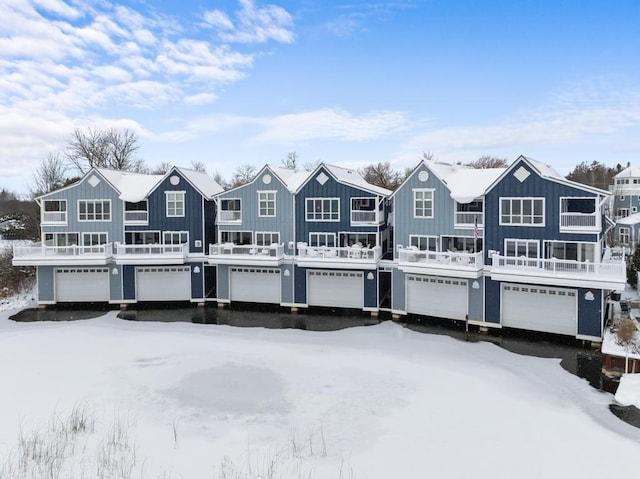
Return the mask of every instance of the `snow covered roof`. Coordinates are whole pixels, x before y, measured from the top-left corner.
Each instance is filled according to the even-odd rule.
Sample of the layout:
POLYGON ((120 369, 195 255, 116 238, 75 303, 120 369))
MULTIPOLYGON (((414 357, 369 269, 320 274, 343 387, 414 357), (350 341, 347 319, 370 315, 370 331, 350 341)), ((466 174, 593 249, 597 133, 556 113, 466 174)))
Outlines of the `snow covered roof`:
POLYGON ((617 224, 626 225, 634 225, 640 223, 640 213, 635 213, 626 217, 618 219, 616 222, 617 224))
POLYGON ((211 198, 215 195, 223 191, 223 188, 210 176, 204 172, 201 172, 190 169, 178 167, 175 167, 175 170, 179 171, 201 194, 207 198, 211 198))
POLYGON ((304 182, 309 176, 309 172, 305 171, 296 171, 292 169, 283 167, 268 165, 269 169, 278 176, 278 177, 290 192, 294 193, 304 182))
POLYGON ((369 183, 355 170, 333 165, 328 165, 324 163, 320 166, 324 166, 336 179, 338 181, 344 184, 350 185, 383 196, 389 196, 393 193, 391 190, 373 185, 369 183))
POLYGON ((498 168, 476 169, 465 166, 436 161, 423 161, 415 168, 416 172, 423 163, 441 181, 446 185, 450 192, 450 197, 460 203, 466 204, 484 195, 487 189, 507 168, 498 168))
POLYGON ((616 178, 623 178, 636 177, 640 177, 640 168, 639 168, 632 166, 628 166, 628 167, 624 169, 613 177, 616 178))
POLYGON ((124 201, 134 203, 144 200, 148 194, 162 179, 165 175, 154 175, 117 170, 113 170, 102 168, 95 169, 106 178, 119 193, 119 198, 124 201))

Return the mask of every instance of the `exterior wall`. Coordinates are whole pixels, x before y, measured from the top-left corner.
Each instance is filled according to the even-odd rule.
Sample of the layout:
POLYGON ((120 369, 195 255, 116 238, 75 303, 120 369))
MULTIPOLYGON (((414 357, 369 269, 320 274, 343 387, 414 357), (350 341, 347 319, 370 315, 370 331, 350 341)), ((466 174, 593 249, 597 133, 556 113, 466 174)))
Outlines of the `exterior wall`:
POLYGON ((543 251, 543 241, 548 240, 598 242, 600 238, 598 233, 568 233, 560 232, 560 198, 573 196, 578 197, 596 197, 594 193, 539 177, 532 168, 521 159, 501 179, 485 196, 485 217, 484 236, 485 264, 491 264, 489 250, 497 251, 504 255, 504 238, 516 238, 532 240, 539 240, 541 254, 543 251), (545 226, 500 226, 500 197, 538 197, 545 198, 545 226), (519 164, 531 173, 522 183, 514 176, 514 172, 518 170, 519 164))
POLYGON ((484 287, 485 297, 485 306, 484 304, 485 316, 484 321, 488 323, 500 324, 501 312, 501 287, 500 282, 494 281, 487 277, 485 277, 484 287))
POLYGON ((221 193, 217 198, 219 203, 221 199, 240 199, 242 211, 241 223, 234 223, 230 224, 224 223, 217 225, 217 235, 212 242, 218 244, 220 231, 251 231, 253 235, 253 242, 255 242, 255 232, 280 232, 280 243, 284 243, 286 254, 294 254, 288 247, 289 242, 294 241, 292 217, 294 217, 294 196, 272 171, 267 167, 258 175, 254 181, 232 191, 221 193), (276 191, 276 217, 259 217, 258 191, 276 191), (265 184, 263 180, 267 173, 271 178, 269 184, 265 184))
POLYGON ((629 243, 623 243, 626 245, 630 245, 635 246, 640 240, 640 223, 631 225, 620 224, 616 224, 614 228, 614 239, 615 243, 621 244, 621 240, 620 231, 621 228, 628 228, 629 232, 630 239, 629 243))
POLYGON ((67 200, 67 225, 42 225, 41 230, 43 237, 45 233, 67 232, 80 233, 79 241, 82 241, 81 232, 106 232, 108 235, 107 242, 123 242, 123 203, 119 198, 119 194, 96 170, 88 174, 75 185, 48 194, 41 199, 46 200, 67 200), (83 199, 92 200, 111 200, 111 221, 78 221, 78 201, 83 199), (95 187, 87 181, 93 176, 101 180, 95 187))
POLYGON ((135 265, 123 265, 122 268, 123 294, 123 300, 130 301, 136 301, 136 286, 135 282, 136 276, 135 269, 135 265))
MULTIPOLYGON (((394 243, 398 245, 409 246, 410 235, 451 236, 459 236, 474 237, 473 228, 454 228, 455 221, 456 203, 451 197, 449 190, 425 164, 421 164, 413 173, 399 188, 394 194, 394 243), (413 209, 414 204, 413 189, 434 189, 433 218, 414 218, 413 209), (428 177, 426 181, 420 181, 419 176, 422 171, 428 172, 428 177)), ((393 255, 397 258, 397 248, 393 255)))
POLYGON ((226 302, 230 301, 230 279, 229 270, 231 266, 225 264, 217 265, 217 299, 226 302))
POLYGON ((217 228, 216 223, 217 205, 217 201, 213 200, 208 200, 204 199, 204 225, 205 237, 203 247, 206 255, 208 252, 208 245, 217 242, 217 228))
POLYGON ((376 198, 376 195, 348 185, 337 182, 326 169, 320 168, 304 185, 297 195, 297 202, 295 214, 296 228, 296 242, 309 242, 309 233, 318 232, 335 233, 337 242, 340 232, 377 233, 386 228, 386 223, 379 226, 351 226, 350 222, 351 210, 351 198, 376 198), (340 220, 333 222, 327 221, 307 222, 305 216, 305 204, 307 198, 340 198, 340 220), (328 179, 324 184, 320 184, 316 179, 321 174, 327 175, 328 179))
POLYGON ((178 171, 174 170, 150 194, 148 198, 148 226, 136 226, 130 225, 126 226, 126 231, 160 231, 162 242, 162 231, 189 231, 189 250, 191 254, 205 253, 205 239, 204 214, 204 198, 178 171), (166 217, 166 193, 170 191, 185 191, 185 211, 183 217, 166 217), (173 185, 169 179, 174 176, 178 176, 181 180, 177 185, 173 185), (195 243, 198 239, 201 243, 201 247, 196 247, 195 243))
POLYGON ((39 302, 54 302, 55 295, 54 276, 54 266, 37 266, 37 277, 38 299, 39 302))
POLYGON ((482 277, 477 279, 472 279, 468 280, 468 320, 473 321, 483 321, 484 317, 484 313, 483 309, 484 305, 484 282, 482 277))
POLYGON ((296 269, 292 259, 285 262, 281 267, 281 303, 287 305, 291 305, 295 303, 294 295, 295 281, 295 277, 296 269), (288 271, 288 275, 285 273, 288 271))
POLYGON ((392 299, 392 311, 396 312, 406 312, 406 289, 405 291, 406 283, 406 274, 404 271, 394 268, 392 272, 392 291, 391 295, 392 299))
POLYGON ((112 264, 108 265, 109 269, 110 295, 110 302, 117 302, 123 299, 123 287, 122 280, 123 276, 122 265, 112 264), (114 271, 118 273, 114 274, 114 271))
POLYGON ((204 262, 194 262, 190 264, 191 268, 191 301, 204 301, 204 262))
MULTIPOLYGON (((614 188, 613 192, 614 204, 612 215, 616 215, 617 210, 620 208, 624 208, 628 209, 630 215, 635 213, 640 212, 640 187, 635 191, 626 191, 622 192, 621 190, 618 191, 614 188)), ((625 188, 629 188, 629 185, 624 185, 625 188)))

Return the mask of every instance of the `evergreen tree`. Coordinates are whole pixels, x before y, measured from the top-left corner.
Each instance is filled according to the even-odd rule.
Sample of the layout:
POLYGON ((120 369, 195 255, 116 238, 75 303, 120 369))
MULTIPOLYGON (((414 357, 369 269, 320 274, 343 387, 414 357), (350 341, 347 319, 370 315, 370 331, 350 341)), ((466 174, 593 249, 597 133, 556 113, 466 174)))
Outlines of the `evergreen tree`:
POLYGON ((635 289, 638 285, 638 271, 640 271, 640 243, 636 245, 633 255, 627 257, 627 283, 635 289))

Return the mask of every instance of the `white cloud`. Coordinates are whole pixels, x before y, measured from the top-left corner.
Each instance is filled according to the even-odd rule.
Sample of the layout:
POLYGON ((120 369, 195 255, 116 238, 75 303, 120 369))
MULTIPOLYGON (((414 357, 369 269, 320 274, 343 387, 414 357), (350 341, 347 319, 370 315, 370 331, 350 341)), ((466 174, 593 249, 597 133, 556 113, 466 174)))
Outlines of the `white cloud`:
POLYGON ((329 138, 351 141, 368 140, 388 135, 392 132, 407 128, 409 122, 403 113, 389 111, 375 112, 356 117, 344 110, 327 109, 283 115, 264 121, 265 130, 256 138, 263 141, 290 142, 329 138))
POLYGON ((263 6, 256 6, 254 0, 239 0, 241 8, 235 14, 235 24, 227 14, 218 10, 206 11, 203 18, 206 25, 218 30, 219 37, 226 42, 249 43, 264 43, 271 40, 283 43, 290 43, 294 41, 293 20, 290 14, 284 9, 278 6, 270 4, 263 6))

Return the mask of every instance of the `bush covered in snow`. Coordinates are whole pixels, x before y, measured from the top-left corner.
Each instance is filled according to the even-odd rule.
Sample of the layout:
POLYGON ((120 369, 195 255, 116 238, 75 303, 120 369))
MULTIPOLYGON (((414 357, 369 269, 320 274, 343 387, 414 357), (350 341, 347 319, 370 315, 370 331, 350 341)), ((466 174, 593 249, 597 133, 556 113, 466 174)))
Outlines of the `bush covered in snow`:
POLYGON ((13 251, 10 246, 6 245, 4 247, 0 246, 0 300, 23 292, 32 290, 35 283, 35 268, 24 266, 15 267, 12 265, 13 251))

